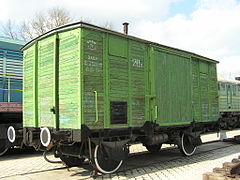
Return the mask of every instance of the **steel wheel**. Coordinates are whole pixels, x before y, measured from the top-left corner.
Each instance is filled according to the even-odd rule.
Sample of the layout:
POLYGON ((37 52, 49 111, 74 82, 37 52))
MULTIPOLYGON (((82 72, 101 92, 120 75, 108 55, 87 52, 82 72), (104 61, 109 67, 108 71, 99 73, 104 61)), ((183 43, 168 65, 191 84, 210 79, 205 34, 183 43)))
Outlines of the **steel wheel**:
POLYGON ((7 152, 8 148, 0 148, 0 156, 1 156, 7 152))
POLYGON ((114 160, 107 156, 106 152, 104 148, 99 146, 100 145, 96 145, 94 152, 94 163, 98 171, 99 171, 105 174, 108 174, 116 172, 120 167, 123 161, 123 160, 118 161, 114 160))
POLYGON ((190 156, 193 155, 196 149, 196 146, 194 146, 192 140, 193 142, 193 138, 191 137, 192 136, 186 135, 183 133, 181 137, 180 147, 179 148, 182 153, 186 156, 190 156))
POLYGON ((64 155, 60 155, 60 159, 69 167, 80 166, 82 165, 85 159, 86 158, 81 158, 70 156, 64 155))
POLYGON ((148 151, 152 153, 155 153, 160 151, 162 144, 158 144, 154 145, 147 145, 145 146, 148 151))

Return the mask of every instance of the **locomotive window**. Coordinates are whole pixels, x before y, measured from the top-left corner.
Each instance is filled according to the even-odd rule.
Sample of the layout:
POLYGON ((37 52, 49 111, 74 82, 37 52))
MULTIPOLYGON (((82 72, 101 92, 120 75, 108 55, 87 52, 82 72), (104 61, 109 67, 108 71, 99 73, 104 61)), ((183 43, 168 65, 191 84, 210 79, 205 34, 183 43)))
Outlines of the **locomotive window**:
POLYGON ((233 95, 236 96, 236 85, 233 85, 232 87, 233 91, 233 95))
POLYGON ((111 101, 110 104, 110 112, 111 124, 126 124, 127 122, 127 102, 121 101, 111 101))
POLYGON ((221 90, 225 90, 225 84, 223 83, 221 83, 221 90))

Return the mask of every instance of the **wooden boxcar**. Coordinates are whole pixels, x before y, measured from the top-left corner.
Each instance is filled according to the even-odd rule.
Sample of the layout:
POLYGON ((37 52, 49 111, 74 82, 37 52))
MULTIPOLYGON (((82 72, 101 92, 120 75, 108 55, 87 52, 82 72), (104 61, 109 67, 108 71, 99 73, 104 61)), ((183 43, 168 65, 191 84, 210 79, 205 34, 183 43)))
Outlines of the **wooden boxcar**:
POLYGON ((18 140, 13 143, 8 140, 7 135, 7 130, 10 125, 16 129, 22 128, 22 62, 23 56, 20 50, 24 43, 23 41, 14 40, 4 37, 0 37, 0 156, 10 147, 16 145, 21 145, 22 140, 18 140))
POLYGON ((64 26, 51 31, 33 40, 24 46, 24 93, 23 97, 24 107, 23 115, 24 137, 25 144, 44 150, 54 149, 55 153, 69 166, 81 164, 84 158, 88 158, 98 170, 104 173, 111 173, 117 170, 128 153, 128 148, 131 143, 142 142, 150 152, 158 151, 163 143, 177 144, 184 155, 192 155, 197 146, 201 144, 200 133, 217 130, 218 110, 218 97, 216 67, 217 61, 189 52, 162 45, 85 23, 81 22, 64 26))

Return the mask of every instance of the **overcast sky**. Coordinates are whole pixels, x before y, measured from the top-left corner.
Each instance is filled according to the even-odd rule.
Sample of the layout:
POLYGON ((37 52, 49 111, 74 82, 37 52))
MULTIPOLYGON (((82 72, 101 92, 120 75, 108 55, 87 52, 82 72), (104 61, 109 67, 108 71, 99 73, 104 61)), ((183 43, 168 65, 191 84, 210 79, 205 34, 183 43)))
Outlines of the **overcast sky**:
POLYGON ((76 21, 83 19, 97 25, 102 25, 109 21, 112 25, 114 30, 118 31, 122 31, 122 23, 126 21, 130 23, 129 29, 129 34, 166 45, 194 52, 214 59, 220 61, 218 68, 218 72, 227 78, 233 78, 240 75, 240 0, 39 0, 1 0, 0 13, 0 24, 4 23, 8 19, 13 19, 17 23, 23 20, 26 20, 31 17, 37 12, 43 12, 53 7, 59 7, 64 8, 69 11, 76 21))

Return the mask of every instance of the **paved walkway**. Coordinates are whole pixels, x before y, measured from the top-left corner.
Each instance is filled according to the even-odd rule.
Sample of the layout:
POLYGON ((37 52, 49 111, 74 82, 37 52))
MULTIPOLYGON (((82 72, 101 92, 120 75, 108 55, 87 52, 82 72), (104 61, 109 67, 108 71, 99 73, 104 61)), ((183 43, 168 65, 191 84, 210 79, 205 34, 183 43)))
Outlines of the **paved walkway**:
MULTIPOLYGON (((230 161, 234 158, 237 158, 240 152, 240 145, 223 142, 218 142, 216 143, 207 144, 200 146, 197 150, 196 155, 189 157, 183 157, 176 147, 166 145, 159 153, 153 154, 147 152, 146 148, 141 145, 132 145, 130 149, 131 155, 123 164, 119 172, 111 175, 98 176, 97 179, 160 179, 194 180, 198 180, 202 179, 202 174, 206 172, 211 172, 214 167, 221 167, 223 162, 230 161)), ((0 176, 0 180, 19 180, 32 179, 36 180, 49 179, 53 180, 56 179, 69 179, 73 180, 78 179, 91 179, 89 175, 92 169, 87 162, 80 168, 75 167, 75 168, 66 169, 62 164, 52 164, 45 161, 40 153, 32 152, 32 154, 27 154, 27 153, 18 155, 16 154, 0 157, 0 167, 1 171, 0 176)), ((217 135, 208 135, 201 138, 205 141, 217 139, 217 135)))

